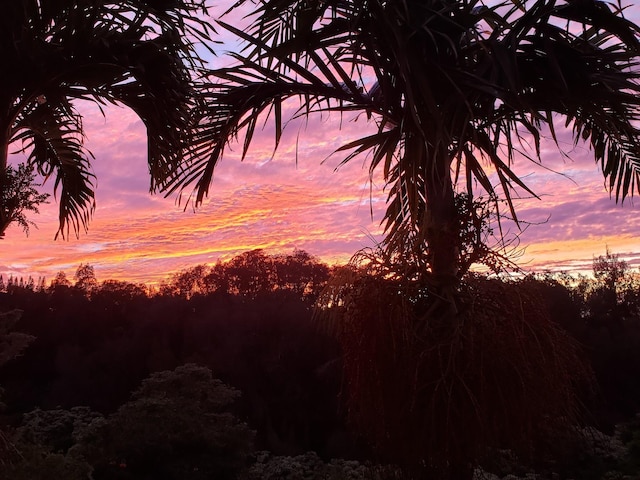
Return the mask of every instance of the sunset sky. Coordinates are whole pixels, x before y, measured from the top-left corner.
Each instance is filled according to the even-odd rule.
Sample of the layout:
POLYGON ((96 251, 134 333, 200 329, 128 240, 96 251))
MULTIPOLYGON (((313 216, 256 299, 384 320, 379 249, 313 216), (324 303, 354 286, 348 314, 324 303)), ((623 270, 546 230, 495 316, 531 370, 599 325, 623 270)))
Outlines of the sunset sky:
MULTIPOLYGON (((245 162, 238 161, 238 144, 217 168, 208 200, 197 212, 176 203, 176 197, 150 196, 145 133, 141 122, 126 108, 110 107, 104 118, 95 107, 82 105, 88 147, 96 157, 93 166, 97 179, 97 207, 88 233, 68 240, 53 240, 57 229, 57 203, 53 201, 30 219, 37 223, 27 238, 18 226, 10 227, 1 243, 0 272, 4 277, 46 277, 48 282, 62 269, 70 278, 81 262, 94 266, 98 280, 117 279, 156 284, 173 272, 202 263, 213 263, 257 247, 273 253, 303 249, 329 263, 344 262, 360 248, 373 246, 381 237, 380 221, 385 210, 385 194, 379 177, 371 185, 364 158, 334 171, 341 159, 337 154, 326 159, 335 148, 371 127, 364 118, 344 123, 340 131, 338 117, 288 127, 277 154, 272 158, 274 132, 269 124, 257 138, 245 162), (296 138, 299 133, 298 164, 295 159, 296 138)), ((520 235, 520 246, 527 248, 518 263, 528 269, 589 269, 594 255, 604 254, 606 245, 634 265, 640 265, 640 199, 636 198, 619 205, 607 194, 601 172, 584 144, 574 147, 568 135, 563 135, 563 148, 570 158, 563 158, 551 140, 544 143, 543 169, 522 158, 513 167, 541 198, 518 201, 520 219, 533 223, 520 235)), ((640 22, 640 7, 633 6, 627 15, 640 22)), ((219 47, 221 61, 228 45, 219 47)))

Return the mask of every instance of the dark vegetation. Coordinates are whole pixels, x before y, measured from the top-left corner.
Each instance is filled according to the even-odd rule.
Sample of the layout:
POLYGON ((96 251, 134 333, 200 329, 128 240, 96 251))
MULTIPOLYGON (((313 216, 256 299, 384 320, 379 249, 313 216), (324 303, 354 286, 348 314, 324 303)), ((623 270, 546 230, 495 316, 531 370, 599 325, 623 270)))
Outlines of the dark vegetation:
MULTIPOLYGON (((502 279, 505 239, 499 236, 497 249, 486 244, 482 198, 486 196, 495 216, 518 221, 513 199, 536 194, 511 166, 518 156, 541 163, 546 129, 560 149, 563 142, 555 130, 559 117, 577 146, 584 143, 601 169, 611 194, 621 201, 638 190, 640 157, 638 58, 640 50, 640 27, 624 17, 625 6, 615 1, 510 0, 490 7, 476 0, 238 0, 231 8, 251 8, 246 30, 208 17, 204 0, 140 1, 85 1, 23 0, 6 3, 0 22, 0 49, 9 68, 0 83, 0 236, 11 222, 29 228, 25 212, 35 212, 47 197, 36 193, 35 177, 52 178, 60 206, 60 235, 85 231, 95 206, 95 181, 75 100, 129 106, 147 126, 148 158, 152 192, 189 193, 196 206, 202 202, 227 148, 239 138, 246 157, 258 122, 273 119, 276 150, 289 120, 359 112, 376 131, 341 145, 342 164, 364 154, 372 176, 381 170, 388 195, 382 250, 360 256, 336 273, 321 297, 317 297, 330 270, 303 253, 273 258, 251 251, 223 265, 195 267, 176 276, 151 296, 142 286, 112 281, 99 284, 90 265, 80 265, 72 283, 61 273, 48 288, 43 281, 7 279, 0 299, 2 355, 8 433, 1 436, 2 476, 8 478, 293 478, 364 478, 353 465, 324 464, 312 454, 293 457, 287 466, 255 453, 254 466, 244 470, 254 448, 294 454, 311 448, 322 456, 357 456, 396 464, 408 478, 472 480, 477 464, 500 473, 527 464, 568 477, 622 476, 637 470, 637 422, 627 422, 613 438, 584 425, 589 422, 607 431, 637 412, 638 280, 610 253, 594 262, 595 281, 562 277, 502 279), (210 71, 195 45, 211 48, 216 27, 228 31, 245 43, 230 66, 210 71), (8 164, 9 145, 18 144, 28 159, 16 170, 8 164), (472 263, 482 263, 495 273, 493 279, 467 273, 472 263), (355 430, 372 450, 358 448, 348 429, 355 430), (299 108, 287 119, 289 100, 300 100, 299 108), (592 376, 600 383, 592 397, 592 376)), ((368 472, 376 478, 397 474, 392 468, 368 472)))
MULTIPOLYGON (((325 468, 323 478, 343 478, 345 465, 322 464, 332 458, 401 462, 415 450, 454 457, 453 447, 499 445, 512 450, 536 452, 506 466, 494 450, 473 452, 487 468, 515 474, 526 460, 538 468, 570 476, 584 468, 590 479, 616 468, 628 473, 637 470, 640 431, 634 416, 640 408, 640 278, 610 252, 594 261, 594 278, 551 275, 506 280, 472 277, 461 296, 476 299, 457 345, 449 339, 426 351, 420 368, 434 375, 443 357, 455 362, 465 381, 450 381, 449 387, 476 389, 474 408, 467 408, 465 392, 434 388, 416 393, 404 375, 415 370, 412 355, 393 351, 393 342, 353 338, 354 324, 363 320, 383 338, 402 334, 401 319, 370 314, 394 304, 394 280, 375 273, 370 263, 367 274, 349 267, 333 268, 334 277, 352 273, 351 294, 361 306, 339 326, 331 315, 314 315, 314 304, 327 311, 344 309, 329 302, 339 298, 327 283, 332 269, 302 251, 280 256, 251 251, 214 266, 197 266, 174 275, 151 295, 144 286, 118 281, 97 282, 91 266, 81 264, 71 282, 61 273, 50 283, 3 279, 0 311, 14 312, 3 317, 2 348, 7 357, 0 373, 4 404, 5 478, 84 478, 91 470, 94 478, 235 478, 244 471, 247 478, 290 478, 268 464, 265 455, 300 455, 313 450, 320 457, 295 457, 299 468, 325 468), (554 392, 577 392, 585 407, 575 420, 611 435, 618 424, 618 437, 629 445, 627 457, 613 464, 592 456, 567 430, 551 430, 549 422, 519 423, 526 449, 503 442, 504 423, 523 408, 549 416, 554 392), (587 359, 598 383, 594 390, 579 369, 559 373, 552 358, 523 370, 511 368, 522 354, 535 357, 538 349, 587 359), (452 438, 439 431, 460 420, 467 425, 451 445, 435 440, 452 438), (379 424, 356 425, 362 409, 379 411, 379 424), (370 404, 362 404, 346 393, 356 390, 368 392, 370 404), (555 338, 551 351, 535 342, 555 338), (552 329, 554 334, 535 335, 538 328, 552 329), (354 425, 370 442, 350 433, 354 425), (393 389, 384 388, 388 376, 394 376, 393 389), (575 388, 563 388, 553 382, 576 383, 575 388), (369 364, 362 367, 352 356, 358 355, 369 364), (576 348, 567 338, 575 338, 582 347, 576 348), (243 470, 255 461, 253 473, 243 470), (374 456, 367 444, 378 446, 374 456), (530 312, 519 318, 519 308, 530 312), (519 375, 539 375, 522 380, 519 375)), ((529 411, 521 417, 537 419, 529 411)))
POLYGON ((167 192, 190 190, 196 207, 208 195, 217 166, 237 140, 242 146, 242 158, 251 154, 256 126, 270 120, 277 151, 286 125, 330 115, 367 124, 335 150, 341 166, 359 157, 374 178, 381 173, 387 198, 382 247, 336 279, 328 293, 329 321, 343 352, 344 391, 350 425, 367 439, 381 458, 398 465, 413 478, 472 480, 477 463, 505 447, 520 458, 535 461, 542 444, 554 444, 550 437, 571 436, 592 370, 573 337, 557 325, 544 303, 544 287, 537 281, 508 282, 466 274, 471 263, 501 268, 503 257, 490 258, 491 252, 504 252, 503 230, 496 227, 497 249, 485 242, 483 196, 491 207, 489 216, 518 221, 515 199, 536 194, 513 165, 522 158, 543 164, 547 155, 544 141, 551 137, 562 156, 572 157, 562 146, 567 135, 601 166, 607 187, 619 202, 636 192, 640 149, 638 63, 640 27, 627 19, 621 2, 536 0, 495 2, 440 0, 239 0, 232 8, 249 7, 249 27, 240 28, 223 15, 217 25, 244 41, 242 50, 232 53, 235 63, 210 72, 216 82, 197 125, 207 131, 196 149, 203 152, 210 137, 217 140, 208 157, 194 159, 168 181, 167 192))

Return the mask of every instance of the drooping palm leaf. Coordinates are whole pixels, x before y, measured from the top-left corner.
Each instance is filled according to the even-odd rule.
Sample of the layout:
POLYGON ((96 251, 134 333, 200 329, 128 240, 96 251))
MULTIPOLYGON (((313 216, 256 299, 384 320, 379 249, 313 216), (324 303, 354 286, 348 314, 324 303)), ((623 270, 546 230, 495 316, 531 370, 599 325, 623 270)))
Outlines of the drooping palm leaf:
MULTIPOLYGON (((211 25, 203 19, 206 12, 204 0, 176 0, 169 2, 134 0, 111 2, 104 0, 78 0, 73 2, 52 0, 21 0, 5 4, 0 19, 0 49, 5 73, 0 78, 0 146, 21 139, 29 150, 29 161, 55 180, 55 186, 60 188, 60 234, 67 236, 70 226, 76 235, 88 225, 94 205, 93 183, 90 165, 91 156, 82 146, 84 132, 73 106, 76 100, 86 100, 99 104, 123 104, 131 108, 146 125, 148 141, 148 160, 151 176, 151 190, 155 191, 180 170, 181 161, 193 154, 190 138, 194 130, 191 118, 201 105, 199 75, 203 64, 195 44, 210 48, 211 25)), ((0 167, 6 169, 6 154, 0 160, 0 167)))
POLYGON ((95 205, 93 174, 90 170, 91 155, 82 145, 83 135, 80 117, 64 97, 60 97, 57 106, 51 97, 46 102, 23 112, 14 124, 15 134, 11 142, 22 142, 23 149, 28 152, 28 163, 35 166, 44 179, 54 176, 54 193, 59 194, 60 214, 60 227, 59 232, 64 236, 69 234, 70 225, 76 233, 82 228, 86 228, 95 205))

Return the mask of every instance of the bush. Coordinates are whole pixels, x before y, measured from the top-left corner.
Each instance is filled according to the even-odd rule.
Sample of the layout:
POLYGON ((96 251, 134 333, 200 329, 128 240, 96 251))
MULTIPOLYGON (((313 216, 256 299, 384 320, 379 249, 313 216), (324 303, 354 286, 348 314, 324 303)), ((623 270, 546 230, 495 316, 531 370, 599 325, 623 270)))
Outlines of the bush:
POLYGON ((210 369, 189 363, 173 370, 153 374, 134 392, 130 401, 106 418, 86 407, 75 407, 70 410, 36 410, 25 415, 22 424, 10 438, 16 450, 11 463, 0 474, 0 479, 56 480, 133 478, 137 479, 169 480, 234 479, 245 466, 252 449, 253 432, 227 410, 241 393, 213 378, 210 369))
MULTIPOLYGON (((103 448, 102 461, 97 463, 95 479, 110 478, 114 470, 125 470, 138 479, 196 480, 213 478, 220 479, 234 479, 239 471, 245 467, 247 456, 251 453, 254 432, 238 420, 226 409, 240 396, 240 392, 213 378, 210 369, 192 364, 188 364, 172 370, 153 374, 132 394, 132 399, 117 410, 101 428, 100 438, 103 448)), ((93 455, 100 450, 94 448, 93 455)))
POLYGON ((303 455, 293 456, 273 456, 266 452, 258 452, 255 456, 256 462, 240 476, 240 480, 398 480, 402 478, 398 469, 391 466, 374 466, 362 464, 357 461, 350 460, 334 459, 327 463, 323 462, 314 452, 308 452, 303 455))
POLYGON ((351 272, 348 281, 338 282, 329 293, 334 306, 326 308, 336 316, 336 331, 344 352, 345 386, 351 423, 374 445, 384 461, 400 465, 413 474, 470 478, 472 467, 494 449, 511 448, 523 459, 530 458, 544 440, 571 427, 578 420, 578 390, 591 381, 592 375, 575 342, 551 320, 536 282, 526 279, 517 283, 469 275, 457 288, 455 314, 444 313, 438 307, 445 304, 430 294, 429 284, 401 271, 401 265, 384 266, 372 259, 363 270, 351 272))
POLYGON ((0 473, 0 479, 5 480, 86 480, 92 472, 92 468, 81 455, 71 449, 84 435, 94 421, 101 420, 102 416, 84 407, 76 407, 70 410, 55 410, 45 411, 38 409, 24 415, 23 423, 12 435, 13 454, 0 473))
POLYGON ((83 458, 72 454, 55 453, 43 446, 16 442, 15 446, 20 453, 14 456, 14 460, 2 466, 0 470, 0 480, 85 480, 91 477, 92 468, 83 458))

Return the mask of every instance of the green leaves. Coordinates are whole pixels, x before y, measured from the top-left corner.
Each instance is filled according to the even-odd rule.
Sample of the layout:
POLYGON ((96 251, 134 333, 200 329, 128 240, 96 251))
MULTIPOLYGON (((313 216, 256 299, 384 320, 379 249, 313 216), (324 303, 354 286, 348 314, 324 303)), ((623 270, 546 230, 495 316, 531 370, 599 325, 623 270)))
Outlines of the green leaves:
POLYGON ((24 231, 28 235, 30 227, 34 224, 26 218, 25 212, 39 213, 39 205, 47 203, 49 195, 45 194, 40 194, 35 187, 35 183, 34 174, 31 168, 25 164, 20 164, 16 170, 10 166, 4 171, 3 184, 4 187, 0 193, 0 239, 4 235, 4 231, 10 223, 17 223, 24 231))

